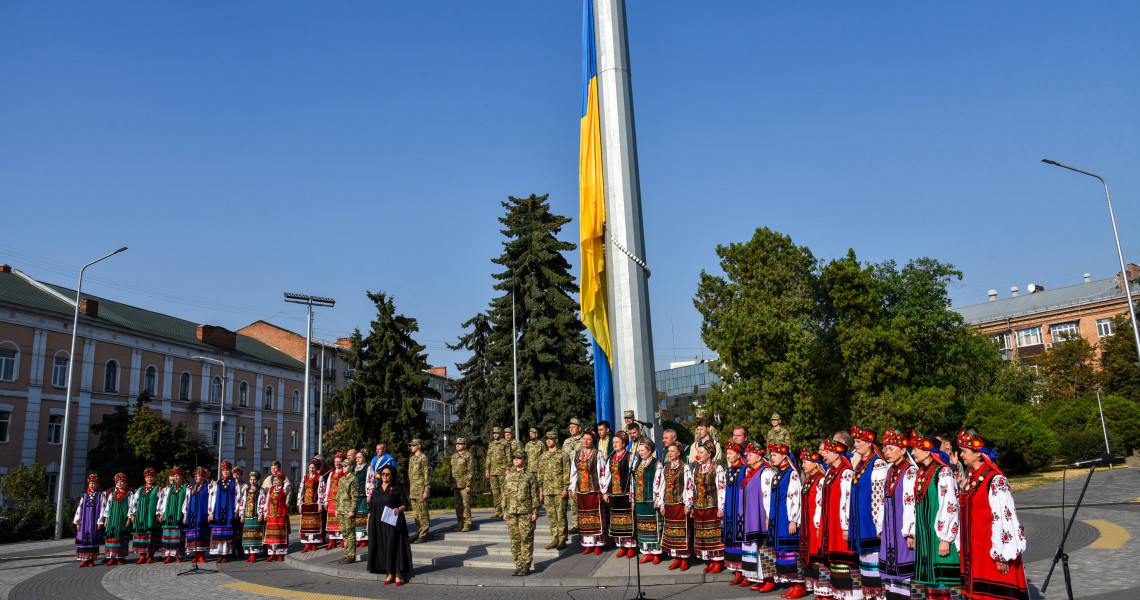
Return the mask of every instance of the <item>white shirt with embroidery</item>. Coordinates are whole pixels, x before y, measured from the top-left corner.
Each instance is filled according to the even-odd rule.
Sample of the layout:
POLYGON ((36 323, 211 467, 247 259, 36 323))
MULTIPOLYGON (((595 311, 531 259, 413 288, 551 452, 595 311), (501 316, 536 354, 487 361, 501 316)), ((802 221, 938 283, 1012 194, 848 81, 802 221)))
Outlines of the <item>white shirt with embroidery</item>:
POLYGON ((959 545, 959 508, 957 482, 953 472, 948 468, 940 466, 937 471, 938 510, 935 522, 936 535, 939 540, 959 545))
POLYGON ((879 459, 872 468, 871 477, 872 494, 871 501, 872 515, 876 530, 877 535, 881 537, 884 520, 883 515, 883 509, 885 502, 885 494, 886 480, 888 476, 890 468, 890 463, 885 460, 879 459))
MULTIPOLYGON (((599 454, 599 489, 608 494, 613 475, 610 465, 611 461, 603 456, 599 454)), ((624 462, 628 465, 631 456, 626 450, 621 451, 622 456, 617 460, 624 462)), ((627 482, 627 486, 630 484, 627 482)))
POLYGON ((1026 542, 1023 530, 1018 520, 1014 503, 1008 481, 1003 475, 996 475, 991 480, 988 492, 993 519, 991 530, 991 558, 1008 562, 1014 560, 1026 550, 1026 542))
POLYGON ((854 471, 845 467, 839 476, 840 490, 840 525, 842 531, 849 531, 849 521, 851 490, 853 486, 854 471))
POLYGON ((802 485, 798 471, 794 468, 790 468, 787 497, 786 495, 786 505, 789 522, 794 523, 799 527, 801 524, 801 507, 802 485))
MULTIPOLYGON (((576 487, 578 480, 578 474, 577 461, 588 458, 587 450, 583 450, 572 457, 572 463, 570 466, 570 481, 568 490, 572 492, 577 492, 576 487)), ((608 470, 608 462, 603 458, 600 453, 597 453, 596 469, 596 475, 599 481, 599 489, 604 491, 605 487, 601 482, 603 470, 608 470)), ((596 448, 590 450, 596 452, 596 448)))
MULTIPOLYGON (((654 477, 651 483, 651 501, 655 506, 660 504, 658 500, 663 496, 665 482, 662 463, 651 458, 645 462, 646 466, 652 464, 654 467, 654 477)), ((637 475, 633 475, 629 484, 629 495, 631 502, 636 502, 635 493, 636 482, 634 480, 637 475)), ((644 470, 640 468, 642 463, 638 463, 638 470, 644 470)))
MULTIPOLYGON (((671 463, 666 468, 681 468, 684 481, 682 503, 686 509, 691 509, 693 505, 694 493, 694 481, 692 472, 688 464, 684 464, 679 460, 671 463)), ((657 507, 663 510, 665 505, 664 474, 662 474, 662 488, 661 492, 657 497, 657 507)))
POLYGON ((918 470, 917 466, 909 463, 900 476, 900 480, 897 485, 902 486, 903 502, 903 510, 902 517, 901 532, 904 537, 914 537, 916 517, 915 489, 917 478, 918 470))

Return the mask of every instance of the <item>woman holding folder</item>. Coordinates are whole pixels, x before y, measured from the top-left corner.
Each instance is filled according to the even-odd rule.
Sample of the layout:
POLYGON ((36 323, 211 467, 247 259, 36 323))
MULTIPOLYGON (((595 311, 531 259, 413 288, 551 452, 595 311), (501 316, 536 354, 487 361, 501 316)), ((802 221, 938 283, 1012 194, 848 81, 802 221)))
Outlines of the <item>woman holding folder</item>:
POLYGON ((395 483, 396 471, 394 465, 388 464, 381 468, 369 504, 368 543, 369 550, 368 571, 374 573, 387 573, 385 584, 394 583, 398 586, 405 583, 404 577, 411 572, 412 568, 409 533, 404 513, 408 504, 408 498, 402 487, 395 483))

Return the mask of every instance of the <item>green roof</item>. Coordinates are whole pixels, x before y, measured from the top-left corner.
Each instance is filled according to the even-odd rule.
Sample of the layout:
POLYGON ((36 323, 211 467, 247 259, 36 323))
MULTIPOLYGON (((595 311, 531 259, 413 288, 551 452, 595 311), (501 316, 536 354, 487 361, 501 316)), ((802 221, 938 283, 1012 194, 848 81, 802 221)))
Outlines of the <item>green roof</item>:
MULTIPOLYGON (((200 347, 203 352, 249 358, 293 369, 303 369, 303 362, 252 337, 236 334, 235 351, 204 343, 197 338, 197 328, 199 324, 168 315, 132 306, 86 293, 83 298, 98 301, 98 316, 93 318, 81 312, 80 317, 81 322, 111 326, 158 337, 190 346, 200 347)), ((35 286, 16 273, 0 273, 0 304, 9 304, 57 314, 68 319, 74 316, 74 307, 71 300, 65 301, 35 286)), ((49 283, 39 282, 44 286, 70 299, 75 298, 75 290, 49 283)))

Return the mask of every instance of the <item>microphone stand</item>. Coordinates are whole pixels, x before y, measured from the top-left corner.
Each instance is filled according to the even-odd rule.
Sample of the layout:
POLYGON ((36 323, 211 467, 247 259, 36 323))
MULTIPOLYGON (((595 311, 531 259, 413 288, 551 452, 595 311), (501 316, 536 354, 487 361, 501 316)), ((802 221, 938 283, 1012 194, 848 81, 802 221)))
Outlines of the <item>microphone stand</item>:
POLYGON ((1069 557, 1065 551, 1065 544, 1069 535, 1095 469, 1101 461, 1097 461, 1091 465, 1082 489, 1064 532, 1048 573, 1041 588, 1041 592, 1045 593, 1049 585, 1051 577, 1058 562, 1062 563, 1063 572, 1068 599, 1073 600, 1073 594, 1070 570, 1068 561, 1069 557))
MULTIPOLYGON (((631 471, 630 483, 634 486, 633 500, 631 506, 633 517, 633 539, 636 546, 640 546, 637 536, 638 532, 638 522, 636 492, 636 483, 632 475, 633 471, 639 468, 641 460, 639 456, 638 462, 631 471)), ((634 600, 649 600, 642 589, 641 573, 640 568, 641 561, 639 557, 635 562, 637 587, 637 593, 634 600)), ((652 487, 652 481, 647 484, 652 487)))

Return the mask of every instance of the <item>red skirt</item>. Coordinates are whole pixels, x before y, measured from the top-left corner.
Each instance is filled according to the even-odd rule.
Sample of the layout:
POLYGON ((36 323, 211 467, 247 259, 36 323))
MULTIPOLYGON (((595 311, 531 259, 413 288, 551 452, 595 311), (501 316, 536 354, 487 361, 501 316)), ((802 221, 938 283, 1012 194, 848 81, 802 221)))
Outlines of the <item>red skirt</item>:
POLYGON ((578 511, 578 525, 580 536, 604 536, 601 496, 600 492, 591 492, 576 494, 578 511))
POLYGON ((266 518, 266 527, 264 541, 265 545, 288 545, 288 516, 271 516, 266 518))
POLYGON ((691 531, 683 504, 665 504, 663 512, 663 523, 662 548, 679 553, 688 554, 691 544, 691 531))
POLYGON ((704 552, 713 554, 723 552, 725 547, 722 537, 722 519, 717 516, 718 508, 697 508, 693 510, 694 549, 698 552, 704 552))

